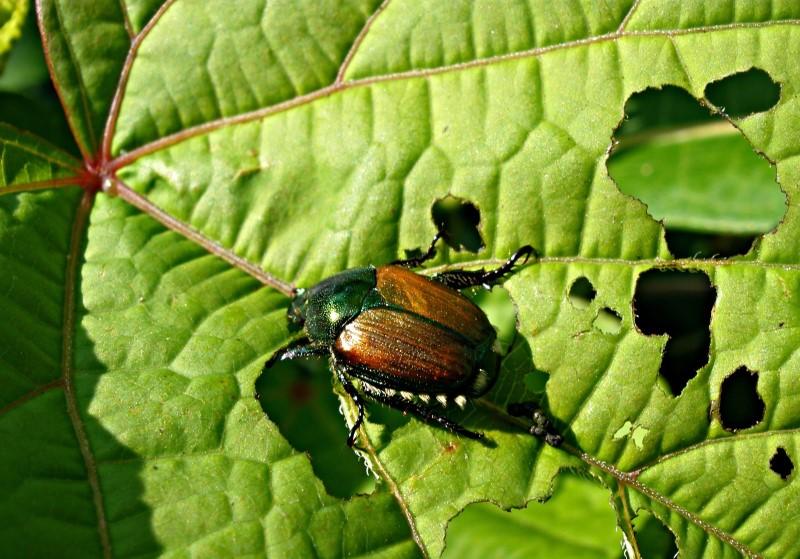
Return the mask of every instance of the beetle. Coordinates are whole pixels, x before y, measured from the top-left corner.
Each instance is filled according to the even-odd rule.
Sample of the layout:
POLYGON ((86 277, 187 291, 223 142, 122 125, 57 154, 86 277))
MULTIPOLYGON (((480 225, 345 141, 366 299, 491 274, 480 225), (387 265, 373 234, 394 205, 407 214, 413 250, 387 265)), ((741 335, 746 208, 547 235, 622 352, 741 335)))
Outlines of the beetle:
POLYGON ((331 365, 344 389, 357 406, 357 418, 349 432, 347 444, 352 446, 364 417, 364 399, 373 400, 472 439, 482 439, 483 435, 465 428, 433 409, 437 403, 445 407, 450 399, 463 409, 469 397, 480 397, 490 389, 501 359, 495 348, 496 334, 485 313, 458 290, 481 285, 488 288, 509 273, 521 258, 528 259, 535 251, 530 245, 521 246, 502 266, 489 270, 449 270, 427 277, 412 271, 436 255, 437 233, 426 253, 378 267, 371 266, 346 270, 328 278, 307 289, 295 289, 287 314, 290 322, 304 333, 303 337, 276 351, 263 367, 265 371, 279 361, 315 356, 329 356, 331 365))

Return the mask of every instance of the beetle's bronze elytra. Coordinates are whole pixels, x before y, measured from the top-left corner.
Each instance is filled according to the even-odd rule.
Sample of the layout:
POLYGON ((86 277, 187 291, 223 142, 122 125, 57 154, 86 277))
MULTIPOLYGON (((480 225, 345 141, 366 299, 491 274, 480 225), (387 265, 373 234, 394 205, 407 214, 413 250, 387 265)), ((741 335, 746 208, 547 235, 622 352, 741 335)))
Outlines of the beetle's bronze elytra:
POLYGON ((358 408, 358 417, 349 434, 347 444, 352 446, 364 416, 363 400, 367 398, 408 413, 469 438, 481 439, 484 435, 467 429, 445 417, 435 410, 434 405, 446 406, 450 399, 462 408, 469 398, 486 394, 495 378, 500 357, 495 350, 496 335, 484 312, 457 290, 480 285, 489 288, 511 271, 518 260, 534 253, 533 247, 527 245, 520 248, 502 265, 492 270, 450 270, 428 277, 410 271, 435 256, 438 234, 424 255, 382 266, 351 269, 332 276, 309 288, 297 290, 288 311, 289 320, 304 330, 304 337, 277 351, 265 365, 265 369, 280 361, 312 356, 328 355, 339 380, 358 408))

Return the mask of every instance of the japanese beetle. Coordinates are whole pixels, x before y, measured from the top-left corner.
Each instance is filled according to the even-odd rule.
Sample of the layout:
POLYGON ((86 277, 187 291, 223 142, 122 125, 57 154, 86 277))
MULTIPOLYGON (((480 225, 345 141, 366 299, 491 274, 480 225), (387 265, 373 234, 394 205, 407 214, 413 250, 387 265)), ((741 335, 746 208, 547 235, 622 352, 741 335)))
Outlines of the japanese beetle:
POLYGON ((425 254, 379 267, 354 268, 334 275, 307 289, 296 289, 287 314, 290 322, 304 331, 305 336, 278 350, 265 364, 265 370, 278 361, 326 355, 345 390, 357 406, 358 416, 348 435, 347 444, 352 446, 364 416, 363 399, 368 398, 472 439, 480 439, 484 435, 466 429, 435 411, 432 406, 436 402, 445 407, 451 398, 462 409, 469 398, 484 395, 493 382, 500 360, 495 348, 496 334, 483 311, 458 290, 480 285, 488 288, 509 273, 520 258, 527 258, 535 252, 531 246, 522 246, 504 264, 493 270, 453 270, 426 277, 411 271, 434 256, 438 234, 425 254))

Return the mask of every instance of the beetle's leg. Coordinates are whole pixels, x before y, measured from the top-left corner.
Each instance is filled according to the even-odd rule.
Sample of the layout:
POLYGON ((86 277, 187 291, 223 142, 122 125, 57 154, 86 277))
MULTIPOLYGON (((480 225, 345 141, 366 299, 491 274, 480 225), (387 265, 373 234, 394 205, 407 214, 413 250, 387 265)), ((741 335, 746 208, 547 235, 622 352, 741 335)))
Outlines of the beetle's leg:
POLYGON ((453 289, 461 289, 481 285, 488 289, 497 281, 510 272, 516 264, 519 259, 525 257, 523 263, 527 262, 529 257, 536 254, 535 250, 529 245, 525 245, 517 250, 504 264, 492 270, 488 270, 483 269, 471 271, 459 270, 454 270, 446 271, 435 275, 431 278, 453 289))
POLYGON ((426 253, 416 257, 393 261, 389 264, 411 268, 420 267, 425 262, 436 256, 436 250, 435 245, 441 237, 441 232, 437 232, 432 241, 426 253))
POLYGON ((348 435, 347 442, 348 447, 352 447, 354 445, 358 430, 363 422, 364 414, 364 409, 362 397, 347 377, 341 367, 335 367, 338 379, 357 407, 357 418, 348 435))
POLYGON ((535 402, 526 401, 526 402, 513 403, 508 405, 507 410, 510 415, 527 417, 532 419, 533 423, 529 429, 530 434, 542 439, 551 446, 556 447, 560 446, 563 441, 563 437, 556 432, 550 420, 539 407, 535 402))
POLYGON ((327 347, 314 346, 308 338, 302 338, 293 342, 276 351, 265 364, 263 370, 270 368, 278 361, 290 360, 298 358, 327 355, 329 351, 327 347))
POLYGON ((382 391, 365 387, 364 390, 369 397, 383 404, 396 409, 404 413, 411 413, 430 423, 435 423, 448 430, 474 440, 480 440, 484 438, 484 434, 468 430, 460 425, 441 415, 429 408, 408 400, 400 396, 394 395, 389 396, 382 391))

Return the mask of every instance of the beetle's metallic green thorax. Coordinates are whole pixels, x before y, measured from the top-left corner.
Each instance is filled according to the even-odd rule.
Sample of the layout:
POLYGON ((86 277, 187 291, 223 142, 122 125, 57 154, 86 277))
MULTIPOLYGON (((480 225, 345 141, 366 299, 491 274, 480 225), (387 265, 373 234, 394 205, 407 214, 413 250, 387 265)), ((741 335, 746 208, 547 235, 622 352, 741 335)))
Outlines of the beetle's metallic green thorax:
POLYGON ((298 290, 289 310, 289 317, 297 324, 304 324, 308 337, 316 342, 331 344, 336 338, 344 324, 359 314, 374 298, 379 301, 380 297, 375 290, 376 276, 374 266, 347 270, 328 278, 306 290, 298 290))

